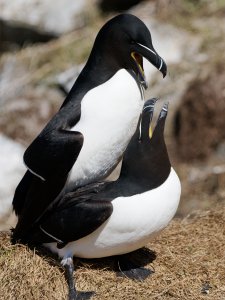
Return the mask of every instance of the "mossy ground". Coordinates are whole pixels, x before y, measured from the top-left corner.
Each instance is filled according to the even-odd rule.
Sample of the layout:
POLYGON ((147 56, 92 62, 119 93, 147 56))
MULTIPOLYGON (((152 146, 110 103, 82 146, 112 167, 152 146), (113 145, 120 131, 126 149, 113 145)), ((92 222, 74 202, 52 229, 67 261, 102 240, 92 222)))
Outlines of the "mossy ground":
MULTIPOLYGON (((76 270, 74 274, 78 290, 85 291, 93 291, 97 294, 92 299, 155 299, 166 300, 170 299, 217 300, 225 300, 225 269, 224 265, 225 257, 225 206, 220 206, 212 210, 194 214, 183 220, 178 219, 173 221, 161 234, 145 248, 131 254, 132 258, 156 272, 143 282, 133 281, 127 278, 115 277, 115 259, 110 258, 95 260, 85 260, 75 259, 76 270)), ((58 260, 41 249, 31 250, 22 245, 11 245, 8 233, 2 233, 0 237, 0 299, 15 299, 19 300, 26 299, 66 299, 67 289, 63 271, 58 260)))

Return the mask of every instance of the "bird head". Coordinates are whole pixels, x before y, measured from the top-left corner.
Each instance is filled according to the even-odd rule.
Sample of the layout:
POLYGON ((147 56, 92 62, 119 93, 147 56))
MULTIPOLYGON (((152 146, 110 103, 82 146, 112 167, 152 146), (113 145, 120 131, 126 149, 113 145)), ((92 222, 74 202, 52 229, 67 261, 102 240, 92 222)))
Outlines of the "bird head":
POLYGON ((164 104, 161 110, 157 121, 154 130, 152 130, 152 121, 156 99, 150 99, 145 102, 140 120, 137 129, 126 150, 124 156, 121 174, 127 178, 129 177, 133 181, 140 181, 147 182, 148 187, 154 188, 158 185, 166 180, 170 172, 171 166, 164 138, 164 130, 168 109, 168 103, 164 104))
POLYGON ((143 64, 143 56, 164 75, 162 76, 165 77, 167 72, 167 68, 166 64, 156 51, 153 46, 150 32, 144 23, 138 18, 130 14, 120 14, 110 20, 102 27, 97 36, 92 51, 91 57, 96 56, 97 62, 104 61, 105 67, 109 66, 118 69, 125 68, 133 73, 140 84, 147 88, 147 86, 143 64))

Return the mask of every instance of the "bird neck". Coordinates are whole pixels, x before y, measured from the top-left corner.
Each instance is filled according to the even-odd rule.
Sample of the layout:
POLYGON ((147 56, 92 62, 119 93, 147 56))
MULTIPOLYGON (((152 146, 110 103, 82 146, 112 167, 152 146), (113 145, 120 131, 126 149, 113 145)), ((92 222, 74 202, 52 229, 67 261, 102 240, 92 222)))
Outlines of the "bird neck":
POLYGON ((90 90, 106 82, 119 70, 119 66, 113 63, 113 61, 105 60, 101 53, 95 53, 94 49, 93 49, 89 58, 86 64, 81 72, 78 77, 69 93, 66 98, 62 106, 62 107, 69 103, 73 103, 77 101, 81 101, 85 94, 90 90))

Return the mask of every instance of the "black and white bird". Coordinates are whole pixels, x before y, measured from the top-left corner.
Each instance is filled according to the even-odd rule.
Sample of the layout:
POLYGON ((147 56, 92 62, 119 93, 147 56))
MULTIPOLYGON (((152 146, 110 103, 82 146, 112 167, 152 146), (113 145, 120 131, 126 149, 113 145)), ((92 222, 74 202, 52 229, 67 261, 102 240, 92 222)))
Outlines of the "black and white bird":
MULTIPOLYGON (((152 119, 155 100, 151 99, 145 103, 140 123, 125 152, 119 179, 113 182, 104 182, 94 183, 71 191, 64 195, 60 201, 40 219, 30 236, 29 241, 36 244, 43 244, 53 252, 58 254, 67 270, 69 275, 69 281, 70 299, 76 299, 76 292, 73 281, 73 256, 85 258, 97 258, 125 254, 140 248, 147 244, 156 234, 166 227, 175 214, 179 203, 181 190, 180 181, 170 163, 164 138, 164 128, 168 107, 167 103, 163 106, 151 137, 149 137, 149 130, 152 119)), ((137 276, 146 276, 141 267, 139 275, 136 269, 137 276)))
POLYGON ((24 162, 28 169, 15 191, 13 202, 13 207, 18 218, 18 222, 14 231, 13 240, 23 242, 43 215, 62 195, 75 188, 104 179, 113 170, 120 160, 136 128, 143 105, 143 89, 147 87, 143 66, 143 56, 165 75, 167 71, 166 63, 157 53, 152 45, 151 34, 143 22, 133 15, 127 14, 121 14, 108 21, 99 32, 94 43, 89 59, 73 86, 60 109, 26 150, 24 156, 24 162))

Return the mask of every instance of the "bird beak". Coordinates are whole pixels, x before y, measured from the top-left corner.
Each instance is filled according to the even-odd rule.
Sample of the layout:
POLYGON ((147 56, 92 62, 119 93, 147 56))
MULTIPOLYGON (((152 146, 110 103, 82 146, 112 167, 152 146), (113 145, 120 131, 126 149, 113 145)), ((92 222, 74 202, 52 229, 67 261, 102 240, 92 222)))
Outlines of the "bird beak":
POLYGON ((147 100, 144 105, 142 113, 141 130, 141 132, 145 133, 147 131, 146 129, 148 128, 148 136, 151 140, 154 136, 160 135, 158 134, 163 134, 164 130, 165 121, 167 116, 168 108, 168 103, 165 103, 162 108, 159 115, 158 119, 155 126, 154 131, 152 127, 152 122, 155 104, 157 102, 158 98, 153 98, 148 100, 147 100), (146 117, 147 115, 147 119, 146 117))
POLYGON ((163 75, 163 77, 165 77, 167 73, 167 66, 165 62, 158 54, 154 49, 152 45, 149 47, 146 46, 139 43, 137 43, 133 45, 133 48, 131 54, 132 58, 134 59, 138 67, 140 79, 144 81, 145 82, 144 87, 147 88, 147 84, 146 84, 144 72, 143 67, 143 58, 141 57, 144 57, 156 67, 163 75))
POLYGON ((138 79, 143 87, 144 87, 146 90, 148 86, 146 81, 143 65, 143 57, 139 54, 138 53, 133 51, 132 53, 131 51, 131 56, 133 59, 136 65, 138 73, 137 76, 138 74, 138 79))
POLYGON ((149 137, 151 140, 153 133, 152 124, 150 122, 149 129, 149 137))
POLYGON ((155 103, 157 102, 158 98, 153 98, 148 100, 147 100, 144 105, 142 113, 142 121, 141 125, 142 127, 141 131, 144 132, 146 132, 146 128, 148 128, 148 136, 151 140, 153 133, 152 124, 152 120, 154 111, 155 103), (148 117, 149 118, 144 117, 147 113, 148 117), (147 121, 147 126, 146 124, 147 121))

